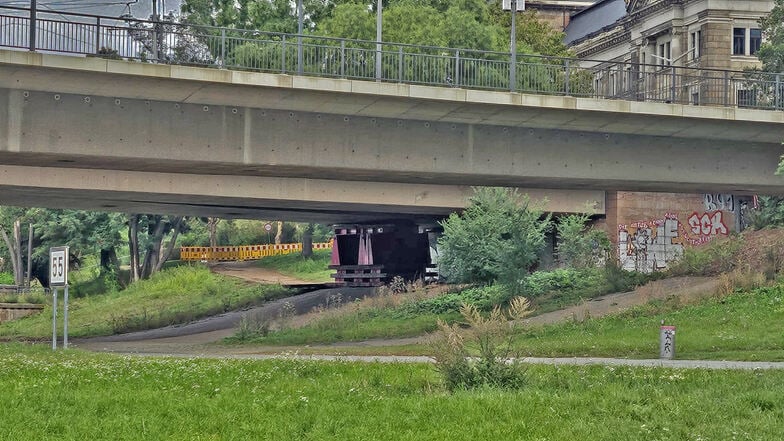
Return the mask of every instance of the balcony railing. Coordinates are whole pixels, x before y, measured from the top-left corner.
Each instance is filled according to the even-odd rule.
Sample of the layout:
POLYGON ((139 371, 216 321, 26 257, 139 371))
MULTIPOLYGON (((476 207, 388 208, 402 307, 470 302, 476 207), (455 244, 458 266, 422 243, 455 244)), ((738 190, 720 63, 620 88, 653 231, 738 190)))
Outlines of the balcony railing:
POLYGON ((152 21, 40 10, 34 13, 28 8, 0 6, 0 47, 37 51, 228 69, 428 85, 621 100, 755 108, 773 110, 784 110, 784 74, 750 71, 734 71, 676 66, 665 66, 518 54, 517 62, 512 66, 510 53, 390 43, 383 43, 379 52, 374 41, 369 41, 200 26, 169 21, 152 21))

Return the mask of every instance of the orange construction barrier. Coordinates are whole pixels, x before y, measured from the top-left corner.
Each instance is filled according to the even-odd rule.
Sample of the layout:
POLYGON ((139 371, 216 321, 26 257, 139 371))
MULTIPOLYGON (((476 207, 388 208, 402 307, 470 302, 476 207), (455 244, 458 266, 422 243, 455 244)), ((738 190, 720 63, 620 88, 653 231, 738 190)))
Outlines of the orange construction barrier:
MULTIPOLYGON (((290 244, 266 245, 232 246, 210 247, 180 247, 180 260, 189 261, 230 261, 257 260, 265 257, 277 255, 288 254, 302 251, 303 243, 294 243, 290 244)), ((313 250, 332 249, 333 240, 327 243, 313 243, 313 250)))

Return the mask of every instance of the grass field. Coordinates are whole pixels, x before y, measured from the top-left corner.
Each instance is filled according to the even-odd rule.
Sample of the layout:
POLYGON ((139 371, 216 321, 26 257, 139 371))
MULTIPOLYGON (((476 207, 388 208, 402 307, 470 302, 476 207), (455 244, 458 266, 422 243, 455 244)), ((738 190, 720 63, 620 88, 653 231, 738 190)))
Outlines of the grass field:
POLYGON ((266 257, 255 262, 259 267, 273 269, 287 276, 293 277, 305 281, 317 283, 331 282, 330 274, 334 271, 327 269, 329 264, 331 255, 331 250, 314 250, 313 257, 305 259, 300 253, 296 253, 266 257))
MULTIPOLYGON (((683 305, 675 298, 653 302, 610 316, 528 328, 522 326, 512 342, 520 355, 551 357, 591 356, 631 358, 658 358, 658 328, 662 320, 677 327, 676 340, 678 359, 713 359, 773 361, 784 361, 784 283, 774 286, 705 299, 695 304, 683 305)), ((452 321, 461 319, 456 314, 401 316, 398 309, 361 309, 344 313, 329 310, 323 313, 323 318, 303 328, 289 329, 246 341, 254 344, 288 346, 332 343, 344 341, 358 341, 377 338, 393 338, 414 336, 433 331, 437 316, 452 321)), ((428 354, 430 349, 422 345, 407 345, 403 347, 330 348, 325 351, 330 353, 341 352, 356 354, 428 354)))
POLYGON ((523 354, 541 356, 597 356, 643 358, 658 358, 658 334, 661 321, 677 326, 676 337, 677 357, 687 359, 777 360, 784 360, 784 283, 775 286, 706 299, 697 304, 682 306, 674 298, 664 301, 656 301, 609 317, 546 326, 523 331, 515 342, 523 354))
MULTIPOLYGON (((262 302, 266 300, 290 295, 291 291, 278 286, 251 285, 232 279, 219 276, 200 266, 178 266, 155 274, 151 279, 139 282, 120 292, 70 299, 69 334, 74 337, 98 336, 147 329, 180 323, 262 302)), ((19 338, 51 338, 51 299, 42 314, 6 323, 0 324, 0 336, 19 338)), ((60 295, 60 315, 62 318, 62 289, 60 295)))
POLYGON ((526 440, 754 440, 767 441, 780 439, 784 418, 784 371, 719 371, 648 368, 531 366, 527 372, 527 386, 517 391, 485 389, 447 393, 432 366, 326 362, 132 358, 71 352, 54 354, 44 348, 2 344, 0 348, 0 387, 5 392, 0 395, 0 438, 7 440, 143 440, 152 439, 191 440, 526 440))

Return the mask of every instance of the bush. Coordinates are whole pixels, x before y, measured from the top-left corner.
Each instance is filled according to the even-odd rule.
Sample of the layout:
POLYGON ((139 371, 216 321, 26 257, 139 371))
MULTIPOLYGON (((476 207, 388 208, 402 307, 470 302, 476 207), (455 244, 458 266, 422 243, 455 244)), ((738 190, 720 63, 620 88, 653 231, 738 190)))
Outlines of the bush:
POLYGON ((774 227, 780 227, 784 226, 784 197, 761 196, 759 199, 759 207, 755 210, 751 210, 750 225, 755 229, 760 229, 774 227))
POLYGON ((452 312, 459 312, 463 305, 469 305, 476 308, 480 311, 490 311, 497 305, 505 304, 511 297, 510 292, 505 286, 499 285, 490 285, 492 286, 470 288, 456 293, 449 293, 430 299, 408 304, 402 307, 403 312, 408 315, 435 314, 444 314, 452 312))
POLYGON ((13 274, 3 272, 1 273, 0 274, 0 285, 14 285, 15 283, 14 277, 13 274))
POLYGON ((497 305, 487 317, 483 317, 475 306, 464 304, 459 311, 469 326, 466 330, 456 324, 450 325, 440 320, 438 321, 439 331, 432 345, 437 370, 442 374, 447 389, 451 391, 462 389, 471 389, 484 386, 515 389, 521 388, 525 383, 525 366, 520 362, 511 358, 509 339, 515 329, 509 325, 509 320, 520 320, 531 313, 528 300, 522 297, 516 297, 510 303, 510 307, 505 312, 497 305), (468 345, 476 345, 479 353, 476 359, 470 359, 468 345))
POLYGON ((715 240, 705 246, 699 247, 686 247, 682 257, 668 268, 668 273, 675 275, 714 275, 729 272, 736 268, 739 264, 739 255, 743 246, 743 238, 740 236, 733 236, 725 240, 715 240))
POLYGON ((589 228, 586 225, 590 218, 584 214, 573 214, 559 217, 557 221, 558 242, 557 251, 559 260, 565 265, 575 268, 583 268, 594 267, 606 260, 612 246, 606 232, 589 228))
POLYGON ((528 197, 508 188, 475 188, 468 206, 461 215, 453 214, 441 224, 445 231, 439 242, 440 257, 439 266, 443 275, 450 281, 487 284, 495 282, 510 283, 520 280, 537 260, 545 245, 545 234, 550 228, 550 216, 544 216, 539 208, 533 207, 528 197))

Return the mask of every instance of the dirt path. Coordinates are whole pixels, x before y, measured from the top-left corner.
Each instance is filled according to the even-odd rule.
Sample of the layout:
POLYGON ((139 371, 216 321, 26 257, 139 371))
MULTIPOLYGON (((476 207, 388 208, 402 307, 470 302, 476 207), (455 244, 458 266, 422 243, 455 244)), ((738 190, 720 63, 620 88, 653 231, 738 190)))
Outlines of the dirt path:
POLYGON ((305 285, 309 285, 314 283, 284 275, 274 270, 256 266, 255 261, 243 261, 241 262, 221 262, 210 265, 210 269, 216 273, 245 280, 251 282, 266 284, 277 284, 289 286, 305 285))
MULTIPOLYGON (((257 320, 272 319, 279 317, 284 304, 289 302, 295 307, 297 314, 304 314, 326 301, 329 296, 340 294, 346 302, 369 295, 371 291, 366 288, 335 288, 316 291, 285 299, 274 301, 257 308, 224 314, 181 326, 176 326, 135 333, 76 341, 75 346, 88 350, 127 353, 164 354, 187 354, 203 356, 232 356, 282 351, 280 347, 229 347, 213 344, 233 334, 242 317, 252 317, 257 320)), ((536 326, 589 317, 596 318, 621 311, 653 300, 676 296, 685 303, 693 301, 711 294, 717 289, 717 279, 707 277, 681 277, 652 282, 631 292, 606 295, 562 310, 547 313, 525 320, 526 324, 536 326)), ((344 342, 320 346, 310 346, 310 350, 361 347, 399 346, 424 343, 427 339, 427 335, 409 338, 369 340, 358 342, 344 342)))

